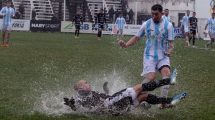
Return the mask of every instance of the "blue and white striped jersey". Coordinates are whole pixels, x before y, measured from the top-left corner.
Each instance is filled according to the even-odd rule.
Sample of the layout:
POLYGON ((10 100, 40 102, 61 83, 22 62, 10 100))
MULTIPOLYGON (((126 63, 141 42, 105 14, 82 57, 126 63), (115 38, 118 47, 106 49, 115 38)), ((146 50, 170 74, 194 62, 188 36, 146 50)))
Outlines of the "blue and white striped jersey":
POLYGON ((147 38, 144 54, 145 59, 150 59, 152 56, 155 61, 163 59, 165 56, 165 52, 167 52, 168 46, 169 48, 168 43, 169 41, 173 41, 174 39, 174 29, 172 23, 164 19, 161 20, 163 21, 158 24, 155 24, 153 20, 154 19, 150 19, 145 22, 144 22, 136 36, 139 37, 143 37, 145 34, 147 38))
POLYGON ((189 18, 191 17, 187 16, 184 16, 182 19, 182 25, 185 27, 189 27, 189 18))
POLYGON ((208 19, 208 23, 207 21, 208 27, 208 32, 210 32, 215 33, 215 17, 214 19, 212 18, 208 19))
POLYGON ((4 16, 3 17, 3 25, 6 26, 12 25, 12 17, 15 16, 15 10, 11 7, 3 7, 0 12, 0 15, 4 16))
POLYGON ((170 22, 171 22, 171 20, 169 16, 167 16, 163 15, 162 18, 170 22))
POLYGON ((117 25, 118 29, 123 29, 126 24, 126 22, 124 18, 122 17, 118 17, 115 24, 117 25))

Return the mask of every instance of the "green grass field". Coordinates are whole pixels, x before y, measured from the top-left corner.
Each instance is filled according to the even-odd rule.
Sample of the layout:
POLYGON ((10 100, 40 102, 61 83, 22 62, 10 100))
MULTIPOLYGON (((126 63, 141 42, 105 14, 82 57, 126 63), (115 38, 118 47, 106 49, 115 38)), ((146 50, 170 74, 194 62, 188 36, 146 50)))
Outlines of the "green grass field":
MULTIPOLYGON (((188 97, 174 109, 159 110, 156 106, 148 111, 142 111, 145 113, 134 114, 123 116, 105 116, 78 114, 68 114, 58 115, 65 112, 62 107, 62 97, 67 96, 71 96, 72 86, 74 82, 80 79, 84 79, 89 80, 98 91, 105 80, 116 85, 112 87, 115 91, 127 86, 131 86, 141 82, 142 62, 144 42, 143 40, 136 45, 128 49, 121 49, 115 42, 115 37, 111 36, 104 36, 103 41, 96 41, 96 35, 82 35, 80 39, 74 39, 73 34, 55 33, 26 33, 18 32, 12 34, 12 45, 8 48, 0 48, 0 119, 5 120, 13 119, 16 120, 53 120, 87 120, 91 119, 96 120, 103 119, 112 120, 129 120, 133 119, 166 120, 215 120, 215 114, 215 52, 211 51, 191 48, 183 48, 183 41, 177 40, 175 43, 175 52, 172 58, 172 67, 176 67, 179 71, 178 80, 178 84, 170 88, 170 95, 183 91, 188 92, 188 97), (44 108, 43 103, 46 103, 49 108, 44 108)), ((197 46, 202 47, 204 46, 205 41, 197 41, 197 46)), ((158 89, 155 93, 159 93, 158 89)))

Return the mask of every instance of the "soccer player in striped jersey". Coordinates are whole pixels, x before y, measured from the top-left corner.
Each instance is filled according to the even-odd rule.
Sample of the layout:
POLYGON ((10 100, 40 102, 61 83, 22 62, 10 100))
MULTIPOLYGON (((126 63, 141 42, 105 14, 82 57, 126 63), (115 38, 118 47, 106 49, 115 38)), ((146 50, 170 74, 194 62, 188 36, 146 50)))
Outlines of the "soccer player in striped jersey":
POLYGON ((164 11, 164 15, 161 17, 164 19, 170 22, 171 22, 171 20, 169 16, 169 9, 165 9, 164 11))
POLYGON ((126 22, 125 17, 124 19, 121 12, 119 16, 116 20, 115 25, 116 25, 118 30, 117 33, 117 40, 119 40, 123 38, 123 30, 126 25, 126 22))
MULTIPOLYGON (((147 39, 144 53, 143 68, 143 72, 142 74, 145 78, 144 82, 145 81, 151 81, 155 80, 156 76, 156 72, 159 71, 161 74, 163 79, 168 78, 170 75, 170 56, 173 50, 174 30, 172 23, 162 18, 162 14, 163 8, 161 5, 157 4, 151 7, 152 18, 143 23, 138 33, 127 42, 121 40, 118 42, 121 47, 126 48, 135 44, 145 35, 146 35, 147 39)), ((166 97, 167 97, 168 94, 168 90, 169 86, 163 86, 161 90, 161 96, 166 97)), ((167 106, 169 106, 164 104, 160 107, 162 108, 167 106)))
POLYGON ((206 31, 208 27, 208 32, 211 40, 206 44, 206 48, 209 48, 209 45, 212 49, 213 47, 213 43, 215 40, 215 13, 212 13, 212 17, 208 19, 208 21, 205 27, 205 31, 206 31))
POLYGON ((12 23, 13 25, 12 18, 13 17, 15 16, 15 11, 11 6, 12 2, 11 4, 11 1, 7 1, 6 4, 6 6, 1 9, 0 14, 2 17, 3 15, 3 23, 2 27, 3 35, 2 33, 3 41, 1 46, 8 47, 9 45, 10 33, 12 29, 12 23))
POLYGON ((190 26, 189 18, 190 12, 191 11, 187 10, 187 15, 185 15, 182 19, 182 28, 184 29, 182 29, 185 35, 185 45, 186 47, 190 46, 189 41, 189 31, 190 33, 189 28, 189 24, 190 26))
POLYGON ((103 31, 106 23, 106 17, 102 8, 99 13, 97 15, 95 19, 97 19, 95 21, 98 27, 98 31, 97 38, 99 40, 101 40, 102 33, 102 29, 103 31))
POLYGON ((78 13, 74 16, 73 21, 75 24, 75 30, 76 28, 75 33, 75 38, 79 38, 80 28, 81 24, 83 24, 83 19, 81 15, 80 16, 80 12, 76 12, 78 13))
POLYGON ((189 43, 190 43, 192 39, 192 45, 194 46, 191 46, 195 48, 195 43, 196 35, 198 31, 198 19, 196 17, 196 12, 193 12, 193 16, 189 18, 190 30, 190 34, 189 43))

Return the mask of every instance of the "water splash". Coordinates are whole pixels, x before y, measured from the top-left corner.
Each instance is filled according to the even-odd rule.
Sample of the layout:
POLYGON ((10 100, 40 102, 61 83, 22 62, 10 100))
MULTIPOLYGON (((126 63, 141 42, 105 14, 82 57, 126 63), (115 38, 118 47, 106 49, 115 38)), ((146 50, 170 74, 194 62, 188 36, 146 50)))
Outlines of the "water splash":
POLYGON ((40 98, 38 98, 34 104, 34 111, 49 115, 54 115, 59 116, 63 114, 65 114, 72 113, 71 109, 68 107, 64 105, 63 98, 66 96, 68 96, 68 93, 60 91, 48 91, 44 93, 42 93, 40 98))
MULTIPOLYGON (((72 96, 72 92, 71 92, 68 87, 68 90, 64 91, 67 88, 61 88, 57 87, 58 90, 53 91, 51 90, 45 90, 42 92, 41 93, 40 97, 36 99, 36 100, 33 107, 33 111, 49 115, 59 116, 65 114, 71 114, 75 113, 68 106, 64 105, 63 97, 70 97, 72 96)), ((105 74, 101 77, 94 76, 90 78, 94 80, 88 81, 91 83, 93 91, 94 90, 100 92, 104 92, 102 88, 104 82, 108 82, 109 90, 110 90, 110 94, 112 94, 118 91, 127 87, 127 83, 124 81, 122 76, 120 75, 114 70, 113 72, 109 74, 105 74)), ((85 112, 83 108, 83 111, 79 111, 79 113, 85 112)), ((38 88, 37 91, 38 93, 38 88)))

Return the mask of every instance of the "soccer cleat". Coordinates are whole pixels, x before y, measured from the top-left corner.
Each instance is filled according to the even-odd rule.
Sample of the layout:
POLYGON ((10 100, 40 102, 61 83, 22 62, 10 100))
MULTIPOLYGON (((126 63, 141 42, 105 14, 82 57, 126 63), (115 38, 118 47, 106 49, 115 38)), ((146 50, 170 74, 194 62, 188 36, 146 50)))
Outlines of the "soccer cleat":
POLYGON ((172 85, 176 84, 177 71, 177 69, 174 69, 172 73, 170 78, 171 80, 170 81, 171 86, 172 85))
POLYGON ((151 108, 152 107, 149 103, 145 102, 143 102, 139 105, 145 110, 147 110, 151 108))
POLYGON ((173 106, 175 105, 167 104, 160 104, 158 105, 159 109, 167 109, 175 107, 173 106))
POLYGON ((183 92, 173 97, 173 100, 171 101, 171 105, 175 105, 185 98, 187 95, 187 93, 185 92, 183 92))
POLYGON ((7 43, 3 46, 5 47, 9 47, 9 43, 7 43))

